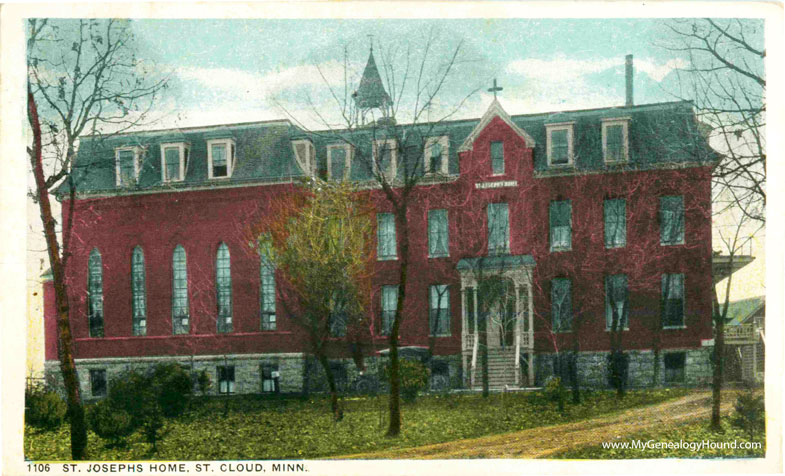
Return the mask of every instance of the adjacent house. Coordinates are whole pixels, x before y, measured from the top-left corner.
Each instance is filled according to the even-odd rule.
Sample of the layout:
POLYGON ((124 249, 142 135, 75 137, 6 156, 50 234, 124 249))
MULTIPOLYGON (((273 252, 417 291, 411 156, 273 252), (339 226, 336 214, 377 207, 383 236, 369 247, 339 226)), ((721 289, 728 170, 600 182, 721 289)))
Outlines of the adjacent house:
POLYGON ((731 383, 762 384, 764 375, 765 355, 765 296, 758 296, 729 303, 727 315, 728 321, 725 325, 725 381, 731 383))
MULTIPOLYGON (((632 104, 632 63, 628 63, 626 104, 597 109, 509 115, 495 98, 481 118, 411 125, 382 120, 390 102, 371 55, 355 98, 363 126, 351 131, 307 131, 286 120, 139 132, 105 138, 82 136, 73 176, 76 188, 74 201, 62 190, 63 220, 74 220, 67 276, 76 361, 85 397, 100 397, 113 377, 128 368, 171 360, 211 374, 214 392, 300 392, 315 384, 321 373, 310 360, 304 331, 296 326, 280 301, 278 274, 248 245, 247 228, 269 211, 269 202, 307 177, 358 182, 377 209, 375 272, 371 300, 369 337, 360 348, 365 363, 360 365, 338 330, 330 351, 339 380, 348 385, 366 364, 372 368, 384 355, 398 291, 399 237, 391 208, 373 175, 383 172, 394 184, 412 169, 420 174, 408 215, 412 247, 400 345, 427 361, 435 385, 472 389, 481 385, 481 343, 487 346, 490 386, 531 387, 572 365, 581 385, 606 387, 606 361, 614 334, 629 357, 628 381, 631 386, 700 384, 709 380, 712 327, 711 172, 717 158, 700 132, 691 102, 632 104), (401 143, 402 136, 418 138, 414 148, 401 143)), ((53 287, 45 285, 46 370, 58 375, 53 287)))

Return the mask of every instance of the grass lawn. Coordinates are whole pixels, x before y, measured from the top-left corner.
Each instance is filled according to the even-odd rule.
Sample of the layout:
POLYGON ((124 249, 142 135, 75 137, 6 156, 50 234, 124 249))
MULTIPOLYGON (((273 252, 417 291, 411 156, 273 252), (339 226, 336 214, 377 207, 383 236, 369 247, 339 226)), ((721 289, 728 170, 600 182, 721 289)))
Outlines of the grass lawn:
POLYGON ((736 457, 740 458, 765 457, 765 434, 757 434, 751 440, 748 435, 730 424, 726 417, 722 422, 724 433, 715 433, 709 430, 707 421, 694 422, 663 430, 637 434, 613 440, 617 443, 631 442, 635 440, 642 442, 662 443, 666 444, 670 442, 677 445, 682 441, 687 443, 708 441, 719 445, 715 447, 702 447, 697 449, 683 448, 638 448, 634 449, 610 448, 604 448, 600 445, 570 450, 549 456, 554 459, 641 459, 664 458, 719 458, 736 457), (750 442, 760 443, 762 447, 755 449, 741 448, 750 442), (736 441, 737 448, 724 448, 718 446, 736 441))
MULTIPOLYGON (((386 438, 387 416, 387 396, 344 399, 344 420, 332 423, 327 397, 319 396, 308 398, 266 398, 258 396, 237 396, 230 399, 227 414, 225 401, 219 399, 195 400, 184 415, 166 422, 163 439, 158 445, 158 454, 154 453, 139 431, 130 436, 124 447, 107 447, 108 443, 90 431, 88 451, 90 460, 188 460, 309 459, 388 449, 410 447, 522 430, 535 427, 581 420, 638 406, 653 404, 686 395, 686 389, 660 389, 629 392, 622 401, 609 391, 585 393, 583 402, 578 405, 567 404, 565 414, 559 414, 554 403, 540 393, 492 394, 487 400, 476 394, 422 396, 416 402, 403 405, 403 432, 399 438, 386 438)), ((25 457, 36 461, 70 460, 68 425, 51 432, 39 432, 29 427, 25 428, 25 457)))

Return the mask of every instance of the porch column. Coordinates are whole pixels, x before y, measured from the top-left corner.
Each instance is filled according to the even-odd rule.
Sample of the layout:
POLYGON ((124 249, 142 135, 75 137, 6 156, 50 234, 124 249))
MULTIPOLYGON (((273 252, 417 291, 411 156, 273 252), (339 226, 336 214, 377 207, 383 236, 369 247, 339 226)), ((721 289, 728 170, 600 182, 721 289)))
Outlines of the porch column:
POLYGON ((473 387, 475 383, 476 369, 476 365, 479 342, 478 335, 478 325, 479 317, 478 310, 477 285, 472 288, 472 292, 474 297, 473 301, 474 313, 474 339, 472 352, 471 373, 471 386, 473 387))
POLYGON ((515 350, 514 354, 515 376, 515 382, 516 386, 520 386, 520 349, 521 333, 522 315, 520 311, 520 287, 517 283, 515 286, 515 350))
POLYGON ((530 385, 534 380, 534 354, 533 323, 533 297, 531 279, 527 280, 527 292, 528 298, 527 302, 528 320, 528 348, 530 349, 529 356, 528 374, 530 385))

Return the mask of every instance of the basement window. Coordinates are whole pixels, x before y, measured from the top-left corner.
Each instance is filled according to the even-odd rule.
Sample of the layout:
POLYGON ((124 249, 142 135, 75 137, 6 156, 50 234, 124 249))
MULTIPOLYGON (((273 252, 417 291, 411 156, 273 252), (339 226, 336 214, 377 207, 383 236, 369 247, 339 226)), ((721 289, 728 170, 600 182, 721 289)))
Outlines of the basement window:
POLYGON ((674 352, 664 354, 664 379, 665 383, 683 383, 685 379, 685 368, 686 356, 685 352, 674 352))
POLYGON ((107 390, 106 369, 91 369, 90 372, 90 377, 91 395, 94 397, 102 397, 107 395, 107 390))
POLYGON ((234 393, 235 389, 235 366, 218 366, 217 369, 219 385, 219 394, 230 394, 234 393))

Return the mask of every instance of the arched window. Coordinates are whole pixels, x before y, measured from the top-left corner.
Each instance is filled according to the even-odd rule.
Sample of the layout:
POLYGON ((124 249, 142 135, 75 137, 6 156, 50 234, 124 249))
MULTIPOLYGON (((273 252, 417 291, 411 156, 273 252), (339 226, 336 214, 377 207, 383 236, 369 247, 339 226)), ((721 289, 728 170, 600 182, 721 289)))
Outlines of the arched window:
POLYGON ((146 335, 146 300, 145 267, 144 254, 141 246, 136 246, 133 251, 132 256, 132 308, 133 336, 142 336, 146 335))
POLYGON ((102 277, 102 262, 101 255, 97 248, 94 248, 89 255, 88 268, 88 311, 89 337, 104 337, 104 323, 102 277))
POLYGON ((173 279, 172 310, 173 330, 174 334, 185 334, 190 332, 187 270, 186 253, 184 249, 181 245, 177 245, 173 254, 173 279))
POLYGON ((232 300, 231 277, 230 255, 228 247, 225 243, 221 243, 218 248, 216 259, 216 284, 217 306, 217 332, 223 333, 232 331, 232 300))

